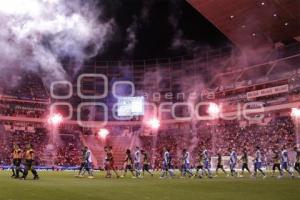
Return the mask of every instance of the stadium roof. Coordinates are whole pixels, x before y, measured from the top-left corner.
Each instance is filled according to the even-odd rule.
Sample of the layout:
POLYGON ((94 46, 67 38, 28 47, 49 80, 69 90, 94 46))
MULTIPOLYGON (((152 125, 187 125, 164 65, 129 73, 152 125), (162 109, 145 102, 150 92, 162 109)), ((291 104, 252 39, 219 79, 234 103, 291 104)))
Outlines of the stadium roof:
POLYGON ((296 0, 220 0, 186 0, 195 8, 213 24, 222 32, 235 44, 239 47, 250 46, 266 45, 283 42, 283 44, 295 39, 299 41, 300 39, 300 1, 296 0))

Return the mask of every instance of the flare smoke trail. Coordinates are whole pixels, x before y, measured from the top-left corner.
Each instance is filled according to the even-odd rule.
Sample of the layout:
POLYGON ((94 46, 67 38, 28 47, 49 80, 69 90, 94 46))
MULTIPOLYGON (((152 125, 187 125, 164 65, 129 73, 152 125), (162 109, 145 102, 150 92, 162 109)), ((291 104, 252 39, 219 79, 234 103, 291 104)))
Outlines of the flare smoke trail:
MULTIPOLYGON (((37 0, 0 0, 0 68, 3 78, 19 76, 24 71, 31 71, 40 74, 47 83, 54 80, 61 80, 67 78, 66 72, 60 61, 66 58, 73 60, 78 67, 86 59, 92 57, 103 48, 104 44, 111 32, 114 25, 114 20, 110 20, 106 22, 100 22, 98 19, 101 13, 93 0, 37 0)), ((73 71, 78 70, 75 65, 73 71)))

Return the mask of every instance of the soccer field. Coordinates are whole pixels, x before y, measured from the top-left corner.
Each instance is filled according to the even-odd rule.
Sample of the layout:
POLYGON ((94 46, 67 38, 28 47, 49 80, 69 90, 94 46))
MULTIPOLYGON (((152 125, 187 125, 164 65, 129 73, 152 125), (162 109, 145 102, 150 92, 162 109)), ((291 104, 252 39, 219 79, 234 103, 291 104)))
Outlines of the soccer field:
POLYGON ((176 199, 185 200, 203 199, 207 200, 216 199, 245 200, 249 199, 262 200, 275 200, 279 199, 290 200, 295 199, 299 200, 300 196, 300 178, 291 179, 287 177, 279 180, 275 178, 269 177, 263 180, 262 178, 228 178, 220 177, 212 179, 159 179, 158 176, 154 177, 147 177, 143 179, 133 179, 129 178, 119 179, 114 178, 110 179, 105 179, 102 173, 97 172, 96 179, 78 178, 74 178, 74 172, 40 172, 41 179, 37 181, 30 180, 32 177, 25 181, 13 179, 9 177, 10 173, 1 171, 0 174, 0 199, 7 200, 97 200, 111 200, 118 199, 131 200, 172 200, 176 199))

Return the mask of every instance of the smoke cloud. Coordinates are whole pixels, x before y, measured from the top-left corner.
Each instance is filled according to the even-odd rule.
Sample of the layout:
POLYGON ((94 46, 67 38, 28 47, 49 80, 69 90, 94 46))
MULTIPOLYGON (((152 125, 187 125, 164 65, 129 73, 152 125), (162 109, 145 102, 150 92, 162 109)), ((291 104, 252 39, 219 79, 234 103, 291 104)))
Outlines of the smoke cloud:
POLYGON ((62 60, 67 59, 75 63, 72 70, 73 72, 77 71, 84 60, 94 56, 103 48, 114 26, 114 20, 110 20, 103 22, 99 21, 100 12, 96 6, 96 2, 92 0, 74 0, 70 1, 66 0, 0 0, 0 68, 2 77, 10 77, 20 75, 25 71, 29 71, 37 73, 42 76, 45 82, 49 83, 54 80, 62 80, 68 78, 68 74, 62 64, 62 60))

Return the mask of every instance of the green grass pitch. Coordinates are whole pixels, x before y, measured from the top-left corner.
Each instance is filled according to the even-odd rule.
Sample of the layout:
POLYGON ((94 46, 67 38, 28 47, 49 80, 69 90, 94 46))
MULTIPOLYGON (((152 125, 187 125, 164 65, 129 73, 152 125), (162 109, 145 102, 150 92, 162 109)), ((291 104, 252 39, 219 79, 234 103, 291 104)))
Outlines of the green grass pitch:
POLYGON ((96 172, 96 179, 78 178, 74 177, 75 172, 39 172, 41 179, 37 181, 30 180, 31 174, 26 181, 18 180, 10 178, 10 172, 0 171, 0 199, 3 200, 116 200, 197 200, 222 200, 226 199, 235 200, 300 200, 300 178, 292 179, 288 177, 280 179, 269 177, 265 179, 259 178, 231 178, 219 177, 212 179, 166 179, 160 180, 157 175, 153 178, 148 176, 143 179, 131 179, 130 177, 122 179, 105 179, 103 172, 96 172))

